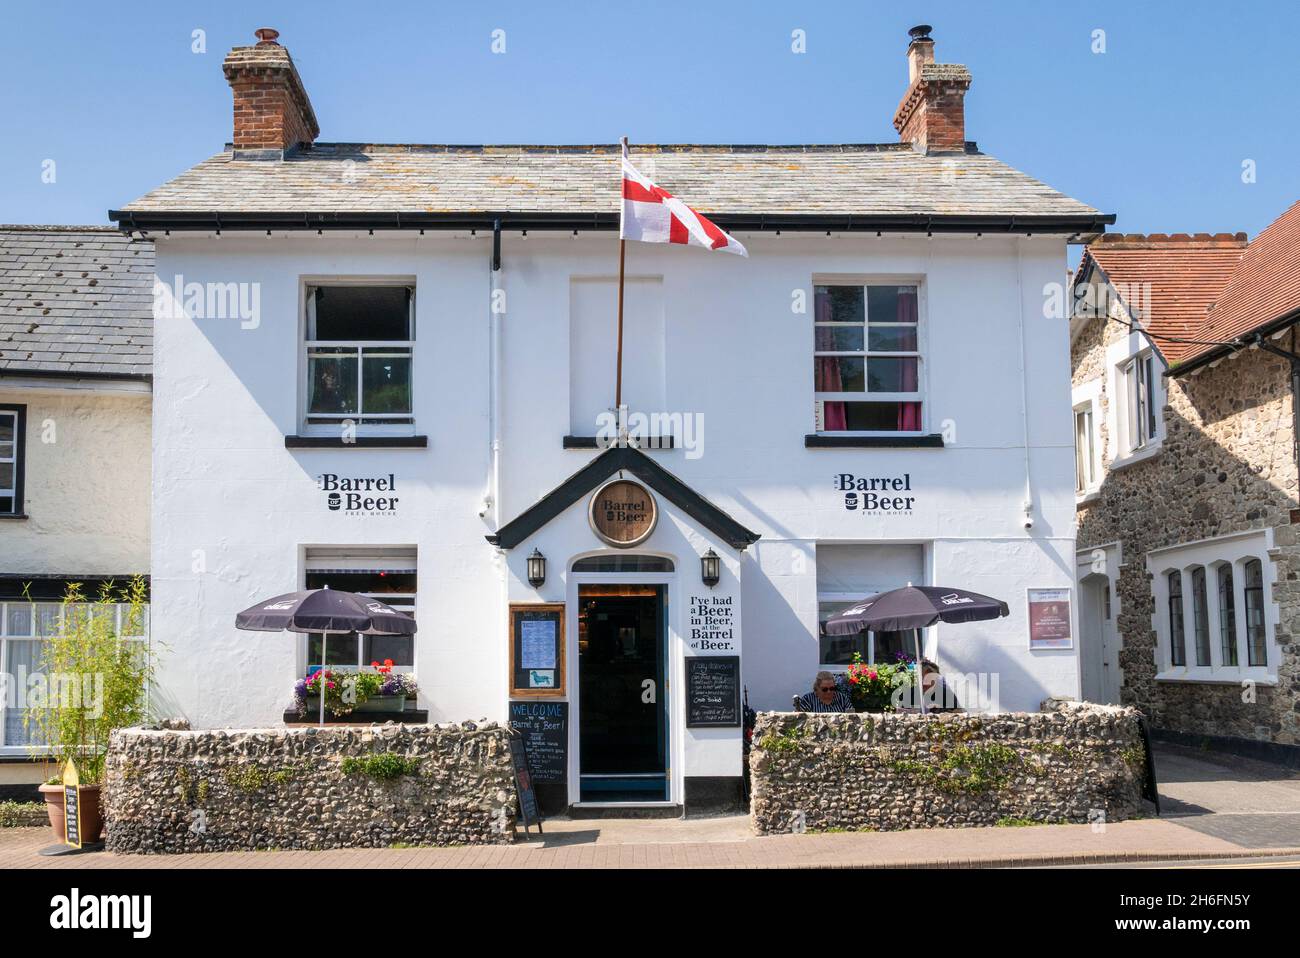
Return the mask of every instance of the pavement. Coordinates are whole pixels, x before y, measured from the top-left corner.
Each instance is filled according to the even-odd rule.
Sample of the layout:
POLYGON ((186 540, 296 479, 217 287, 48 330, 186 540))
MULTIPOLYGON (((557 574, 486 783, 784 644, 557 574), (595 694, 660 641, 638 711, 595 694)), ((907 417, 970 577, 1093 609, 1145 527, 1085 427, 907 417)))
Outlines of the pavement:
POLYGON ((37 853, 52 843, 48 828, 0 829, 0 868, 276 869, 281 868, 710 868, 993 867, 1185 864, 1199 866, 1300 867, 1300 773, 1264 763, 1174 746, 1159 746, 1156 753, 1163 817, 1105 824, 915 830, 896 832, 754 836, 745 815, 692 819, 548 819, 543 836, 535 833, 512 846, 237 852, 133 857, 102 852, 44 858, 37 853))

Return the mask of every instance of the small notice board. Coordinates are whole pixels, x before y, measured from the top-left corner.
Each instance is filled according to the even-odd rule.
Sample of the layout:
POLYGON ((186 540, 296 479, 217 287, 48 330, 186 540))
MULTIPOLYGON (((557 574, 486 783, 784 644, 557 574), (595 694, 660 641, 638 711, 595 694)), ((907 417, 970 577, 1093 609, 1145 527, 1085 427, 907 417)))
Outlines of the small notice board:
POLYGON ((1069 649, 1073 647, 1071 627, 1071 589, 1031 589, 1027 590, 1030 650, 1053 649, 1069 649))
POLYGON ((685 659, 686 675, 686 727, 741 727, 740 656, 692 656, 685 659))
POLYGON ((563 697, 565 693, 565 670, 564 653, 565 631, 565 606, 561 603, 526 603, 510 605, 510 697, 563 697))

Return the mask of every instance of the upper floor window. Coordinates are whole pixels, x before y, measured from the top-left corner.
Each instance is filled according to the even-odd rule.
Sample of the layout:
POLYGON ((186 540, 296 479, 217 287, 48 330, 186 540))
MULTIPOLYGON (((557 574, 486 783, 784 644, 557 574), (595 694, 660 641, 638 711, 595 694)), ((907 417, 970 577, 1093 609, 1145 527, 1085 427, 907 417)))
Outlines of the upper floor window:
POLYGON ((1093 408, 1091 401, 1074 409, 1075 448, 1076 462, 1076 494, 1082 494, 1094 488, 1097 482, 1096 449, 1093 408))
POLYGON ((25 422, 25 405, 0 405, 0 515, 23 515, 23 493, 25 422))
POLYGON ((815 285, 814 376, 817 432, 918 432, 922 431, 918 289, 915 285, 815 285))
POLYGON ((1148 351, 1128 360, 1122 368, 1127 432, 1127 452, 1134 452, 1146 448, 1158 439, 1157 380, 1157 370, 1153 353, 1148 351))
POLYGON ((414 317, 414 287, 399 283, 345 283, 306 286, 305 352, 306 356, 305 424, 316 432, 345 427, 349 422, 362 431, 393 432, 408 430, 413 424, 412 367, 415 340, 414 317))

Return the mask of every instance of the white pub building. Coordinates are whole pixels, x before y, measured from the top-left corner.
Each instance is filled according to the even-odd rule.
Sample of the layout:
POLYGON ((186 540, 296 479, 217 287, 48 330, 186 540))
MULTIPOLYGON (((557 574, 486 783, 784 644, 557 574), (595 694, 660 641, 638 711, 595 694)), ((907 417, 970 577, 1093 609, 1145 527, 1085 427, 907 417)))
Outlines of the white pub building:
POLYGON ((1070 632, 1033 643, 1029 607, 1034 594, 1069 600, 1074 570, 1074 474, 1068 321, 1044 318, 1044 291, 1066 281, 1066 246, 1102 231, 1111 218, 1001 163, 964 138, 963 99, 971 80, 965 67, 935 63, 928 28, 915 30, 906 54, 909 82, 894 120, 900 143, 800 146, 632 145, 631 160, 643 173, 745 243, 748 259, 671 245, 627 244, 622 394, 633 444, 612 443, 618 282, 619 147, 375 145, 316 142, 318 123, 290 55, 267 29, 223 63, 234 97, 234 141, 221 152, 111 215, 123 230, 155 240, 157 253, 151 558, 154 638, 162 644, 160 707, 201 727, 247 727, 281 722, 298 680, 321 659, 320 637, 236 631, 235 614, 264 597, 323 586, 378 595, 418 619, 413 637, 330 636, 329 664, 360 667, 387 660, 417 676, 419 721, 512 720, 539 733, 541 800, 551 808, 634 804, 688 810, 736 803, 742 775, 741 690, 755 709, 787 709, 820 669, 843 670, 854 655, 890 662, 918 637, 893 633, 823 636, 820 621, 856 598, 910 583, 968 588, 1008 602, 1009 618, 924 630, 921 649, 949 675, 990 675, 1000 709, 1034 710, 1048 697, 1079 697, 1078 650, 1070 632))

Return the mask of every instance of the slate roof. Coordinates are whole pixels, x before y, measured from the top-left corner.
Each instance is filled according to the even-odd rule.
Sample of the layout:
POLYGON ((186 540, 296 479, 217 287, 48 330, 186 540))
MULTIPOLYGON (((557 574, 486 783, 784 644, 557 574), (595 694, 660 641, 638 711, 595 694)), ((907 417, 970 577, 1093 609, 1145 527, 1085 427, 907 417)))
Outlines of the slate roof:
POLYGON ((153 242, 133 239, 110 227, 0 226, 0 373, 139 377, 152 373, 152 293, 155 264, 153 242))
MULTIPOLYGON (((301 214, 402 214, 409 217, 495 213, 587 217, 605 227, 615 224, 621 196, 617 146, 397 146, 318 143, 278 160, 235 158, 229 148, 110 215, 125 225, 162 225, 169 219, 174 228, 212 228, 215 214, 233 215, 298 213, 296 226, 318 227, 301 214)), ((737 218, 833 216, 848 217, 995 217, 1066 218, 1083 224, 1114 221, 1094 208, 1058 192, 967 144, 967 152, 925 156, 905 144, 820 146, 633 146, 631 156, 659 185, 725 225, 737 225, 737 218)))

